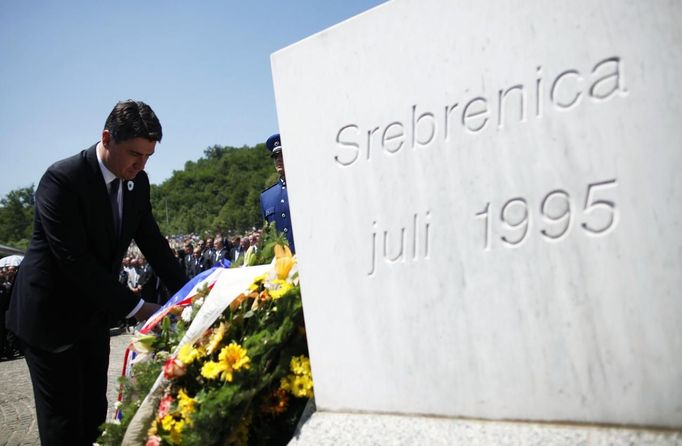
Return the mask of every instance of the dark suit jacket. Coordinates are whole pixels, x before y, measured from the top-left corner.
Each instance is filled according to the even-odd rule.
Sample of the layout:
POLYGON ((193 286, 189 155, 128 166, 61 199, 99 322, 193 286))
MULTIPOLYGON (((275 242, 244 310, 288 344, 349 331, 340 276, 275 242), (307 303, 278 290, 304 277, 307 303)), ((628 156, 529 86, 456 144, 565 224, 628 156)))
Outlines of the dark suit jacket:
POLYGON ((205 262, 203 256, 195 257, 197 256, 191 256, 188 265, 189 270, 188 271, 188 277, 194 277, 199 274, 205 270, 205 262))
POLYGON ((227 259, 230 260, 229 257, 229 250, 225 247, 223 247, 220 251, 216 251, 214 257, 210 266, 212 266, 219 262, 223 259, 227 259))
POLYGON ((149 197, 149 181, 145 172, 140 172, 134 180, 122 182, 123 211, 120 238, 116 238, 107 189, 96 156, 96 145, 76 155, 53 164, 42 177, 36 191, 33 236, 27 252, 18 271, 7 317, 8 328, 30 345, 52 351, 75 342, 88 334, 88 328, 124 318, 137 304, 140 299, 117 280, 122 259, 133 238, 149 262, 171 291, 177 291, 187 279, 171 252, 153 217, 149 197))

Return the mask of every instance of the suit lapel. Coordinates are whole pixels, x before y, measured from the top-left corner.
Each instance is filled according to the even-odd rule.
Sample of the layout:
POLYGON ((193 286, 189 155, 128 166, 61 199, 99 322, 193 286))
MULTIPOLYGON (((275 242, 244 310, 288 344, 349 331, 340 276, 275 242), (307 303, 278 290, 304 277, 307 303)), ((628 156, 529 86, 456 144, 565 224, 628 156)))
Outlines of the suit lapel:
POLYGON ((114 227, 114 219, 110 204, 108 191, 97 159, 96 150, 96 144, 86 150, 85 155, 86 162, 88 166, 89 176, 88 181, 90 185, 89 192, 91 199, 91 203, 96 212, 94 214, 101 217, 103 221, 101 227, 104 227, 113 248, 117 242, 114 227))

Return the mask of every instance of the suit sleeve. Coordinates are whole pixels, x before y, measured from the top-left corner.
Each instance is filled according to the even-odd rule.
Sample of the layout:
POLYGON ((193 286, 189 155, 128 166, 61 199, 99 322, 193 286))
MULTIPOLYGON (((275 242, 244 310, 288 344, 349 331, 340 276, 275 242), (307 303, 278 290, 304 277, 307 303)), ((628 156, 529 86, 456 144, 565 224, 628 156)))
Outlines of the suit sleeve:
POLYGON ((172 294, 179 290, 188 280, 187 276, 175 258, 166 240, 161 233, 159 228, 153 216, 151 206, 149 199, 149 183, 146 175, 140 185, 143 187, 143 201, 144 207, 141 219, 134 236, 135 241, 154 271, 161 279, 164 284, 172 294))
POLYGON ((85 217, 74 182, 64 174, 49 169, 41 180, 36 195, 36 204, 35 211, 42 227, 49 247, 64 278, 73 286, 80 296, 90 296, 83 304, 108 311, 115 317, 122 317, 132 310, 139 301, 127 288, 120 284, 115 276, 97 260, 89 249, 86 237, 85 217))

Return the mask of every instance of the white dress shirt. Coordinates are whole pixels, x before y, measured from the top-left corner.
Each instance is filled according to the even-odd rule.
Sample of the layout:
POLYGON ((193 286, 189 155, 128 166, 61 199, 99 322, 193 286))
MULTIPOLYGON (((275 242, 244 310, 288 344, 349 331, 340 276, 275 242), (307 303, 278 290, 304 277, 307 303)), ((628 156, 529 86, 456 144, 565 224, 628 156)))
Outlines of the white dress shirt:
MULTIPOLYGON (((111 188, 111 182, 117 179, 116 175, 111 172, 105 165, 101 157, 100 153, 101 141, 97 147, 96 151, 98 163, 106 185, 107 187, 107 191, 110 192, 111 188)), ((117 199, 117 203, 122 222, 123 217, 122 202, 122 191, 124 184, 123 180, 118 189, 117 199)), ((140 299, 138 303, 128 315, 126 315, 126 318, 130 318, 134 316, 140 309, 144 305, 144 300, 140 299)))

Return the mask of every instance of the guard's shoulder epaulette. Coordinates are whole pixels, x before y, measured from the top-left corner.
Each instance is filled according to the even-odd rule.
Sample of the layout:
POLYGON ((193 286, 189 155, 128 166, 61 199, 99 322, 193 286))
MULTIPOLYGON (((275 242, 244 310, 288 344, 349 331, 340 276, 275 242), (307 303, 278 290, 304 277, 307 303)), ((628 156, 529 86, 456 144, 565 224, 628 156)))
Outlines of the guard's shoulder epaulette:
POLYGON ((277 182, 263 190, 262 190, 261 194, 266 192, 278 185, 280 184, 279 181, 277 182))

